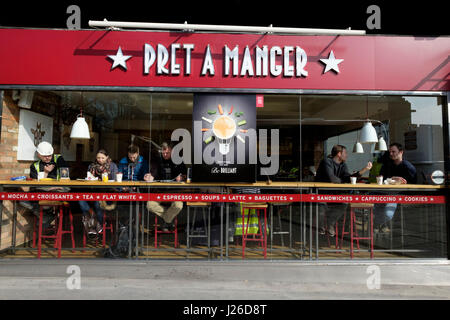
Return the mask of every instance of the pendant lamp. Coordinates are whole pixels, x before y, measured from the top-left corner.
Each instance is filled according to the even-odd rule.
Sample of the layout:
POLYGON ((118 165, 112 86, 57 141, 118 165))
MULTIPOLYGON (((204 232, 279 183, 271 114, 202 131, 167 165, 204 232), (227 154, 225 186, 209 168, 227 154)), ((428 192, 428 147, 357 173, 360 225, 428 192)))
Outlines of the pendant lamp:
POLYGON ((377 144, 376 145, 376 150, 379 151, 387 151, 387 146, 386 142, 383 137, 380 137, 377 144))
POLYGON ((90 139, 90 133, 88 125, 84 117, 83 116, 83 111, 81 107, 80 110, 80 115, 77 116, 77 120, 75 122, 72 127, 70 138, 75 139, 73 138, 82 139, 90 139))
POLYGON ((373 143, 377 143, 378 141, 377 133, 375 129, 370 121, 366 121, 368 122, 365 122, 361 133, 360 142, 364 144, 373 143))
POLYGON ((353 153, 360 153, 358 154, 364 153, 363 147, 361 143, 360 142, 356 142, 353 148, 353 153))
POLYGON ((362 145, 358 140, 358 136, 359 130, 357 133, 357 139, 354 145, 353 149, 353 153, 360 153, 358 154, 364 153, 363 147, 362 145))
POLYGON ((369 119, 368 101, 368 97, 367 95, 366 104, 366 117, 367 121, 364 123, 361 134, 360 138, 360 142, 364 144, 374 143, 378 142, 378 137, 376 131, 371 122, 369 119))

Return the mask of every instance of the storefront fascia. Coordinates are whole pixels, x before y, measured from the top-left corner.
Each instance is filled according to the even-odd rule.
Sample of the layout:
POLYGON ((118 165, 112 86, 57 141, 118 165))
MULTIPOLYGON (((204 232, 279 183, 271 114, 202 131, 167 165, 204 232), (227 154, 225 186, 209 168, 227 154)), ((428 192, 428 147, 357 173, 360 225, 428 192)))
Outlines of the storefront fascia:
MULTIPOLYGON (((0 29, 0 38, 5 49, 0 52, 0 90, 108 91, 116 92, 239 93, 303 95, 408 96, 440 97, 444 100, 442 109, 443 123, 445 171, 449 171, 448 122, 448 106, 450 86, 448 81, 450 37, 426 38, 383 36, 297 36, 254 34, 237 34, 88 30, 75 31, 63 30, 15 29, 0 29)), ((447 239, 449 233, 447 212, 447 239)))

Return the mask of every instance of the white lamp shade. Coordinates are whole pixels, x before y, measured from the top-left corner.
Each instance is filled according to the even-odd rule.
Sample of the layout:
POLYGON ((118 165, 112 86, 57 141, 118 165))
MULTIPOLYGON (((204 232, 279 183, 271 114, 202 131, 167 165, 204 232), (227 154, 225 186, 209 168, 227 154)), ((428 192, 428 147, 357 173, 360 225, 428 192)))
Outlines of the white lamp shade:
POLYGON ((355 144, 353 148, 353 153, 364 153, 363 147, 361 143, 359 142, 355 143, 355 144))
POLYGON ((383 137, 380 137, 378 142, 377 144, 377 148, 375 148, 379 151, 387 151, 387 145, 383 137))
POLYGON ((365 122, 361 132, 360 141, 361 143, 365 144, 370 143, 374 143, 378 142, 378 139, 377 134, 375 129, 370 121, 366 121, 368 122, 365 122))
POLYGON ((84 117, 80 116, 79 115, 75 123, 73 124, 71 132, 70 138, 86 139, 90 139, 90 134, 88 125, 84 117))

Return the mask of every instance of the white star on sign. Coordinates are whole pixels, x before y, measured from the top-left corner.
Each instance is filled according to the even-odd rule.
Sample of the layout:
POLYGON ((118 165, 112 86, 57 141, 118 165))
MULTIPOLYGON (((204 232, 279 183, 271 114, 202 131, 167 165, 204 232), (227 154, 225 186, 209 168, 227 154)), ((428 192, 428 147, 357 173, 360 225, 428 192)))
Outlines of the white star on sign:
POLYGON ((122 52, 120 45, 119 48, 116 54, 117 55, 108 55, 108 58, 112 59, 114 62, 111 68, 111 70, 112 70, 118 66, 122 66, 125 70, 127 70, 126 61, 132 57, 133 56, 124 56, 122 52))
POLYGON ((345 60, 343 59, 336 59, 332 50, 329 55, 328 59, 320 59, 320 61, 326 65, 325 69, 323 73, 325 73, 329 71, 329 70, 333 70, 337 73, 341 72, 339 70, 338 64, 345 60))

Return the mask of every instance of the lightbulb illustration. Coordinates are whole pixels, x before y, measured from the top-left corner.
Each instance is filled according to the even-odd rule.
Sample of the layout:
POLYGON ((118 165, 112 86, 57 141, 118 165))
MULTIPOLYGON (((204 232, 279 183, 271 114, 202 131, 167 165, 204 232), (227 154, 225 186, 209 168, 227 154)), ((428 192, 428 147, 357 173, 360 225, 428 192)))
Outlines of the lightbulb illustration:
MULTIPOLYGON (((207 144, 211 143, 215 137, 219 145, 219 153, 225 155, 229 153, 230 149, 230 144, 232 140, 235 135, 241 143, 245 144, 245 139, 238 134, 236 135, 237 127, 241 127, 239 131, 243 133, 247 133, 249 129, 242 129, 242 127, 247 125, 247 121, 241 118, 245 113, 241 111, 233 113, 234 108, 232 105, 230 109, 227 114, 219 103, 217 107, 219 115, 214 119, 209 119, 202 115, 202 120, 206 121, 208 124, 212 124, 212 129, 213 135, 211 135, 203 141, 207 144), (237 122, 236 118, 240 118, 240 122, 237 122)), ((217 114, 217 110, 212 109, 207 111, 209 117, 213 117, 217 114)), ((210 130, 209 128, 202 128, 202 132, 206 132, 210 130)))
POLYGON ((227 115, 222 115, 215 120, 212 126, 213 132, 216 137, 218 141, 219 147, 219 152, 224 155, 228 153, 230 149, 230 144, 234 135, 236 132, 236 122, 227 115))

